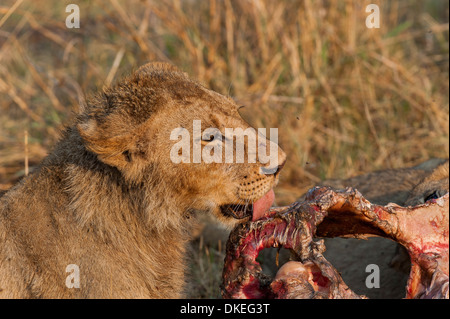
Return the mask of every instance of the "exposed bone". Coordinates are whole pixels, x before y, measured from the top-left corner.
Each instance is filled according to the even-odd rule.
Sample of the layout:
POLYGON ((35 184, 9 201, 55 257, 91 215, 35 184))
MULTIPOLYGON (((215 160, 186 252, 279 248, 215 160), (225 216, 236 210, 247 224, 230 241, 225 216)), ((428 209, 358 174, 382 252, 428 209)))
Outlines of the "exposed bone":
POLYGON ((255 222, 248 222, 240 225, 233 230, 228 241, 223 274, 222 294, 224 298, 363 298, 349 289, 342 279, 339 273, 321 254, 326 250, 322 241, 312 239, 316 237, 347 237, 364 238, 375 236, 389 238, 403 245, 408 251, 412 264, 411 271, 406 290, 405 298, 449 298, 449 261, 448 257, 449 235, 449 194, 418 206, 405 208, 396 205, 380 206, 371 204, 356 190, 349 188, 344 191, 334 191, 326 187, 312 189, 306 197, 305 201, 295 203, 288 207, 274 209, 269 217, 255 222), (273 280, 261 272, 261 267, 256 260, 259 252, 265 248, 281 246, 291 250, 296 259, 283 266, 273 280))

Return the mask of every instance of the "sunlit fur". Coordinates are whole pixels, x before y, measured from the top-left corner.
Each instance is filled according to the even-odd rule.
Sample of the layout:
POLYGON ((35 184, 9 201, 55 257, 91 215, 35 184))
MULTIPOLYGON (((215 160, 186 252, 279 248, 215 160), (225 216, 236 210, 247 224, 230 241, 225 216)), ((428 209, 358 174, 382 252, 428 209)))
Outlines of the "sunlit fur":
MULTIPOLYGON (((0 297, 7 298, 123 298, 177 298, 183 296, 184 276, 186 269, 186 247, 196 214, 212 214, 229 226, 235 225, 238 221, 221 213, 220 205, 250 203, 267 193, 278 182, 278 174, 262 175, 259 169, 262 164, 214 164, 172 163, 169 153, 174 141, 169 140, 170 132, 177 127, 184 127, 192 132, 192 120, 202 120, 202 129, 213 127, 220 129, 240 127, 244 129, 250 126, 239 116, 236 104, 230 99, 207 89, 198 83, 189 79, 186 74, 167 64, 153 63, 144 66, 122 81, 91 98, 72 124, 67 127, 55 148, 33 173, 16 185, 0 199, 0 297), (66 288, 66 268, 68 264, 77 264, 80 270, 80 288, 66 288)), ((284 163, 285 155, 279 148, 276 155, 280 164, 284 163)))

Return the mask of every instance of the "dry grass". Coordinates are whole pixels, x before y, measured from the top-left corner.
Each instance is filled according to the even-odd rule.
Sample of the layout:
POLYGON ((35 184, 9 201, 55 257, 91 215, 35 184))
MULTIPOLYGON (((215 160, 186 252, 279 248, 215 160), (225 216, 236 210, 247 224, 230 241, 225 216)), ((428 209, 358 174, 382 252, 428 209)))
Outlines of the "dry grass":
POLYGON ((232 96, 243 106, 242 114, 254 127, 275 127, 279 129, 279 143, 289 156, 277 193, 278 204, 292 201, 311 185, 323 178, 344 177, 378 169, 411 166, 429 158, 449 156, 449 49, 448 0, 362 1, 358 0, 298 1, 243 0, 125 1, 80 2, 81 29, 65 28, 65 3, 60 1, 7 1, 0 4, 0 188, 8 188, 12 181, 24 173, 24 132, 28 130, 28 157, 32 168, 58 139, 58 129, 85 100, 85 96, 150 60, 159 60, 172 62, 214 90, 232 96), (370 3, 378 3, 381 10, 381 29, 367 29, 365 6, 370 3))
POLYGON ((219 288, 222 282, 222 271, 225 255, 225 246, 221 241, 217 242, 217 245, 205 245, 204 241, 202 236, 191 244, 190 258, 191 262, 188 274, 189 278, 186 288, 186 296, 189 298, 199 298, 216 299, 221 297, 219 288))

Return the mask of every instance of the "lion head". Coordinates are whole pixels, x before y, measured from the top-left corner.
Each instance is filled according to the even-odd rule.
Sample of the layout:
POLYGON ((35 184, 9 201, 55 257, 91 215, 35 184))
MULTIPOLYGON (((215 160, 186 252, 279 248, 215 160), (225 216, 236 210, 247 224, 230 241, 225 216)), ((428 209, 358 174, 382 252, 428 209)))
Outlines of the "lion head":
POLYGON ((226 225, 233 226, 240 220, 255 219, 263 217, 274 200, 273 188, 278 182, 280 170, 285 163, 286 155, 275 143, 265 138, 261 132, 254 129, 240 117, 236 103, 230 98, 217 93, 188 78, 186 74, 171 65, 163 63, 150 63, 139 68, 135 73, 109 88, 104 89, 103 93, 90 100, 78 120, 77 128, 87 149, 96 154, 99 160, 118 169, 127 183, 146 190, 146 200, 151 215, 160 210, 176 219, 180 213, 185 217, 200 212, 211 213, 226 225))

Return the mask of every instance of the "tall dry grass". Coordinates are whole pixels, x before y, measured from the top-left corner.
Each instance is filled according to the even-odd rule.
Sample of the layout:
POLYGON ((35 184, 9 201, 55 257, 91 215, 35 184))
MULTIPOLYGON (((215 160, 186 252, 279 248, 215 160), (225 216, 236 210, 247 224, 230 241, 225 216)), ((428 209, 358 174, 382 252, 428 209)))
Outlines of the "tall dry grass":
POLYGON ((17 1, 4 2, 0 7, 0 160, 2 184, 8 184, 6 173, 23 172, 23 139, 25 130, 29 130, 29 156, 32 164, 38 162, 58 137, 58 129, 84 101, 87 95, 149 60, 161 60, 174 63, 214 90, 230 95, 243 105, 242 114, 254 127, 275 127, 279 129, 279 142, 289 156, 280 185, 280 201, 292 200, 301 191, 322 178, 343 177, 376 169, 413 165, 430 157, 447 157, 449 152, 448 45, 448 1, 337 1, 238 1, 224 0, 198 1, 128 1, 80 2, 81 29, 66 29, 65 3, 58 1, 17 1), (365 6, 370 2, 379 4, 381 11, 381 29, 367 29, 365 6))
POLYGON ((35 1, 7 0, 0 3, 0 188, 6 188, 24 173, 24 133, 28 131, 27 154, 31 167, 41 160, 58 138, 58 130, 84 102, 87 95, 110 83, 143 63, 153 60, 168 61, 180 67, 212 89, 230 95, 246 108, 241 109, 243 117, 255 127, 278 128, 279 143, 289 156, 277 192, 278 203, 284 204, 293 200, 311 185, 324 178, 345 177, 377 169, 409 166, 432 157, 449 157, 449 27, 448 23, 449 5, 447 0, 416 0, 386 1, 335 0, 273 1, 269 0, 103 1, 35 1), (65 6, 69 3, 78 3, 81 11, 81 29, 67 29, 65 6), (367 29, 365 6, 370 3, 378 4, 381 11, 381 29, 367 29))

